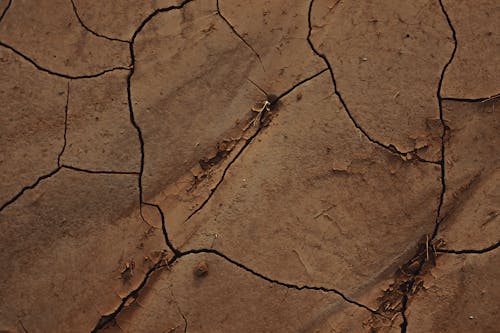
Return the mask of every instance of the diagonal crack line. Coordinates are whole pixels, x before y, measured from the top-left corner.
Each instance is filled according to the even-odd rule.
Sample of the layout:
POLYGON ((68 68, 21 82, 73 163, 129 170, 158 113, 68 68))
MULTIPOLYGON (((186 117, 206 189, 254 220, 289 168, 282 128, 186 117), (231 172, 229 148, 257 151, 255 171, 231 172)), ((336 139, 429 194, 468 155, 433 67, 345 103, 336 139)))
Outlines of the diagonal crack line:
POLYGON ((129 41, 117 38, 109 37, 102 34, 100 34, 95 31, 87 26, 82 20, 75 5, 74 0, 70 0, 72 4, 73 10, 77 19, 82 27, 89 32, 97 37, 103 38, 112 41, 116 41, 126 43, 130 43, 129 41))
POLYGON ((64 128, 64 132, 63 137, 64 139, 63 146, 59 154, 58 153, 57 162, 58 166, 61 167, 61 158, 64 153, 67 143, 67 131, 68 113, 68 109, 70 94, 70 81, 68 81, 67 86, 66 102, 65 109, 64 128))
POLYGON ((500 247, 500 241, 497 241, 497 242, 485 248, 481 249, 466 249, 458 250, 450 249, 446 249, 440 248, 442 249, 436 249, 436 252, 454 254, 481 254, 492 251, 500 247))
POLYGON ((224 170, 221 177, 214 187, 210 189, 210 192, 207 198, 183 221, 188 222, 191 218, 204 208, 213 196, 216 191, 223 182, 226 175, 228 171, 231 167, 242 154, 245 150, 252 142, 257 135, 259 134, 262 129, 262 126, 259 126, 258 128, 249 138, 245 139, 245 143, 243 145, 233 158, 227 165, 224 170))
POLYGON ((441 99, 444 101, 455 101, 459 102, 476 103, 476 102, 483 103, 491 101, 496 100, 500 97, 500 93, 486 97, 474 98, 468 98, 448 97, 442 97, 441 99))
POLYGON ((128 301, 133 300, 137 298, 139 294, 146 285, 149 279, 156 271, 166 267, 168 268, 178 257, 175 256, 167 262, 165 262, 164 258, 160 258, 146 273, 143 279, 139 285, 134 289, 130 293, 123 297, 118 307, 112 312, 110 314, 101 316, 101 317, 91 333, 95 333, 106 327, 109 324, 114 322, 117 315, 125 308, 128 301))
POLYGON ((80 79, 93 78, 98 77, 110 72, 117 70, 125 70, 129 71, 131 69, 128 67, 122 67, 124 66, 115 67, 103 70, 103 71, 92 74, 82 75, 72 75, 53 71, 49 69, 43 67, 38 64, 32 59, 19 51, 13 47, 5 43, 0 41, 0 46, 8 49, 21 57, 25 60, 29 62, 36 68, 39 70, 54 76, 61 77, 67 79, 80 79))
POLYGON ((49 173, 41 176, 37 179, 34 183, 27 186, 23 187, 21 191, 16 194, 16 195, 0 206, 0 212, 13 203, 18 199, 27 191, 35 188, 38 184, 44 180, 49 178, 58 173, 62 168, 63 167, 58 166, 58 167, 49 173))
POLYGON ((219 3, 219 0, 217 0, 216 3, 217 13, 219 16, 228 26, 239 39, 255 54, 265 72, 264 66, 262 62, 262 60, 258 52, 241 36, 235 28, 223 14, 222 14, 219 3))
POLYGON ((174 254, 175 255, 179 255, 180 251, 174 247, 171 241, 170 241, 166 227, 165 218, 164 214, 160 206, 156 204, 145 202, 142 204, 152 207, 156 209, 160 215, 161 219, 162 230, 164 237, 165 242, 168 247, 174 254))
MULTIPOLYGON (((249 138, 245 139, 245 143, 243 145, 230 162, 226 166, 223 172, 221 177, 216 184, 210 191, 208 196, 183 222, 187 222, 195 215, 205 207, 224 180, 226 175, 228 171, 231 167, 258 135, 263 128, 260 124, 257 129, 249 138)), ((289 94, 294 90, 303 84, 317 77, 326 71, 328 69, 324 69, 319 72, 298 82, 277 97, 273 99, 270 104, 271 107, 276 106, 280 100, 289 94)))
POLYGON ((349 298, 345 294, 334 288, 328 288, 320 286, 298 285, 293 284, 276 280, 266 276, 254 270, 235 260, 230 258, 224 254, 214 249, 208 249, 204 248, 202 249, 192 249, 181 253, 180 257, 192 254, 196 254, 205 253, 212 254, 224 259, 230 263, 247 272, 255 276, 272 284, 274 284, 291 289, 294 289, 300 291, 305 290, 320 291, 328 293, 333 293, 341 297, 345 301, 349 303, 353 304, 370 312, 376 315, 380 315, 379 312, 363 304, 349 298))
POLYGON ((271 101, 271 105, 274 105, 278 101, 285 97, 298 87, 303 84, 313 79, 327 71, 328 71, 328 68, 324 68, 324 69, 315 74, 300 81, 295 84, 287 90, 278 96, 277 97, 274 101, 271 101))
POLYGON ((317 56, 321 58, 326 65, 330 73, 331 78, 335 95, 337 96, 348 116, 355 127, 371 142, 387 150, 392 153, 397 154, 404 157, 414 157, 417 161, 425 163, 431 163, 436 164, 437 162, 433 161, 429 161, 419 157, 416 153, 418 149, 416 149, 406 152, 399 151, 396 147, 392 144, 387 145, 371 137, 361 125, 359 124, 350 111, 344 99, 338 89, 337 84, 332 67, 326 55, 318 51, 311 39, 312 29, 312 23, 311 19, 314 0, 311 0, 309 5, 308 14, 308 28, 307 41, 311 49, 317 56))
POLYGON ((63 168, 75 171, 80 172, 92 174, 106 174, 125 175, 139 175, 139 172, 135 171, 123 171, 103 170, 94 170, 81 168, 65 164, 61 165, 62 169, 63 168))
POLYGON ((7 5, 4 9, 1 15, 0 16, 0 22, 1 22, 9 9, 11 5, 13 0, 9 0, 8 4, 7 5))

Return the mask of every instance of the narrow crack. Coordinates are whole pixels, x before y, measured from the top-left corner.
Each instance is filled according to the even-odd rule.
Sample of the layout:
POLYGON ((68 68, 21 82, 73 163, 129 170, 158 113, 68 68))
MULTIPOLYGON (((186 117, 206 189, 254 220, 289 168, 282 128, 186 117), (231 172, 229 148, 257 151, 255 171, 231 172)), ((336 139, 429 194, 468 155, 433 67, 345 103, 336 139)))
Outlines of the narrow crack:
POLYGON ((74 2, 74 0, 70 0, 72 4, 73 10, 77 19, 82 27, 89 32, 97 37, 103 38, 112 41, 116 41, 124 43, 130 43, 129 41, 117 38, 109 37, 102 34, 100 34, 95 31, 87 26, 82 20, 79 14, 76 6, 74 2))
POLYGON ((266 276, 254 270, 235 260, 230 258, 217 250, 213 249, 201 248, 203 249, 192 249, 181 253, 180 257, 192 254, 196 254, 205 253, 212 254, 217 256, 260 279, 264 280, 272 284, 274 284, 291 289, 300 291, 304 290, 321 291, 327 293, 333 293, 341 297, 345 301, 349 303, 357 306, 366 310, 375 315, 381 315, 378 311, 371 308, 346 296, 345 294, 334 288, 328 288, 320 286, 298 285, 280 281, 266 276))
POLYGON ((67 143, 67 130, 68 114, 68 110, 70 94, 70 81, 68 81, 67 86, 66 102, 65 109, 64 128, 64 132, 63 137, 64 139, 63 146, 59 154, 58 153, 57 162, 58 166, 61 167, 61 158, 64 153, 67 143))
MULTIPOLYGON (((102 316, 91 333, 95 333, 111 324, 116 322, 116 318, 122 310, 126 308, 126 304, 131 300, 137 299, 141 291, 146 285, 151 275, 158 270, 163 268, 172 266, 177 260, 185 256, 205 253, 217 256, 248 273, 266 282, 290 289, 301 291, 305 290, 318 291, 335 294, 348 303, 368 311, 374 315, 382 315, 376 310, 372 309, 366 305, 347 297, 345 294, 334 288, 328 288, 320 286, 297 285, 270 278, 254 270, 216 250, 203 248, 201 249, 193 249, 182 252, 177 251, 172 258, 167 261, 165 258, 160 258, 146 273, 138 287, 133 290, 123 298, 117 308, 109 314, 102 316)), ((187 319, 186 321, 186 329, 187 327, 187 319)))
POLYGON ((477 102, 482 103, 491 101, 500 98, 500 93, 486 97, 474 98, 468 98, 448 97, 442 97, 441 100, 444 101, 455 101, 462 102, 475 103, 477 102))
POLYGON ((5 43, 0 41, 0 46, 1 46, 11 51, 21 57, 25 60, 31 63, 35 68, 48 74, 67 79, 80 79, 93 78, 98 77, 110 72, 117 70, 125 70, 129 71, 131 67, 126 67, 120 66, 107 69, 103 70, 103 71, 92 74, 80 75, 73 75, 57 72, 43 67, 38 64, 32 59, 19 51, 13 47, 5 43))
POLYGON ((295 84, 284 92, 277 96, 275 100, 271 102, 271 105, 274 105, 278 101, 285 97, 293 91, 298 87, 303 84, 313 79, 327 71, 328 71, 328 68, 324 68, 324 69, 315 74, 300 81, 295 84))
MULTIPOLYGON (((187 222, 200 211, 203 209, 213 196, 216 191, 223 182, 228 171, 231 167, 253 141, 259 134, 264 127, 260 122, 257 129, 251 136, 246 139, 243 145, 240 149, 226 166, 223 172, 221 177, 213 188, 211 188, 208 197, 192 212, 188 216, 183 222, 187 222)), ((328 69, 324 69, 319 72, 312 75, 298 82, 277 97, 272 96, 262 91, 273 101, 269 101, 271 109, 278 105, 279 101, 301 85, 317 77, 326 71, 328 69)))
POLYGON ((49 173, 41 176, 37 179, 34 183, 27 186, 23 187, 21 191, 16 194, 16 195, 0 206, 0 212, 1 212, 7 207, 12 204, 18 199, 27 191, 35 188, 38 184, 44 180, 49 178, 58 173, 62 168, 63 167, 58 166, 58 167, 49 173))
POLYGON ((172 290, 170 290, 172 298, 173 299, 176 306, 177 310, 179 314, 183 319, 184 323, 184 333, 188 332, 187 331, 188 326, 188 322, 186 317, 183 312, 182 312, 178 303, 172 290))
POLYGON ((456 31, 441 0, 438 0, 443 14, 445 17, 451 31, 454 45, 451 55, 447 62, 444 66, 441 73, 436 94, 439 108, 439 116, 442 128, 441 143, 441 181, 442 189, 440 194, 440 198, 437 215, 435 228, 430 241, 434 240, 437 235, 441 222, 441 212, 444 200, 444 196, 446 191, 445 149, 445 146, 447 130, 447 126, 444 118, 443 103, 441 92, 445 74, 447 69, 453 60, 458 47, 458 43, 456 35, 456 31))
POLYGON ((440 248, 436 249, 436 252, 442 253, 457 254, 481 254, 489 252, 494 250, 500 247, 500 241, 497 241, 497 242, 485 248, 481 249, 465 249, 459 250, 440 248))
POLYGON ((217 13, 219 16, 228 26, 239 39, 255 54, 265 72, 264 66, 262 62, 262 60, 258 52, 241 36, 235 28, 229 21, 222 13, 220 9, 219 0, 217 0, 216 3, 217 13))
POLYGON ((156 204, 145 202, 143 202, 143 204, 154 208, 157 210, 161 218, 162 231, 164 236, 165 243, 168 247, 174 254, 175 255, 179 255, 180 251, 176 249, 170 241, 166 227, 165 217, 163 212, 160 206, 156 204))
POLYGON ((1 22, 9 9, 11 5, 13 0, 9 0, 8 4, 7 5, 4 9, 1 15, 0 16, 0 24, 1 22))
POLYGON ((320 52, 315 46, 311 39, 312 29, 312 18, 311 20, 313 4, 315 0, 311 0, 308 9, 308 28, 307 41, 312 51, 323 60, 329 70, 335 95, 337 96, 348 116, 353 124, 369 141, 394 154, 398 154, 406 159, 414 159, 420 162, 436 164, 439 162, 431 161, 419 157, 417 153, 418 149, 415 149, 407 152, 403 152, 397 149, 395 145, 391 144, 387 145, 371 137, 367 132, 357 121, 352 114, 340 92, 337 87, 337 84, 332 67, 328 59, 325 54, 320 52))
POLYGON ((63 164, 59 167, 79 172, 87 173, 92 174, 105 174, 126 175, 139 175, 139 172, 135 171, 124 171, 104 170, 94 170, 81 168, 65 164, 63 164))

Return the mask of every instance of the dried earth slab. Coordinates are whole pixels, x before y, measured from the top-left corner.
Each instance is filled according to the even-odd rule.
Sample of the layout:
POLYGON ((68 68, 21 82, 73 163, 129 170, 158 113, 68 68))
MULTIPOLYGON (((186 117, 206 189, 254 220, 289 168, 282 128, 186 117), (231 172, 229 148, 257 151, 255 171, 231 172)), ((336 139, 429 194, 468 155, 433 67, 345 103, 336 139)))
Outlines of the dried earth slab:
POLYGON ((31 332, 90 332, 102 315, 111 313, 121 303, 121 299, 141 283, 145 272, 166 253, 161 252, 164 246, 162 233, 143 222, 138 213, 138 198, 137 175, 101 174, 92 174, 70 170, 63 168, 54 175, 42 181, 35 189, 27 191, 14 203, 0 212, 1 244, 0 262, 5 263, 0 275, 0 329, 12 332, 22 332, 22 327, 31 332))
POLYGON ((356 129, 331 89, 332 85, 329 73, 325 72, 301 86, 282 100, 282 104, 272 111, 276 114, 269 126, 261 131, 228 169, 224 179, 203 208, 187 220, 171 220, 168 228, 175 245, 184 248, 213 248, 267 276, 299 285, 306 284, 337 288, 351 296, 360 295, 378 282, 389 277, 397 266, 406 260, 419 238, 433 230, 441 187, 439 167, 432 163, 405 160, 369 141, 356 129))
POLYGON ((323 55, 335 74, 336 88, 341 95, 353 119, 371 139, 387 147, 394 147, 401 152, 414 151, 419 156, 432 161, 439 160, 441 141, 440 137, 442 130, 439 120, 439 111, 436 93, 443 67, 448 60, 453 49, 453 41, 449 38, 451 31, 437 1, 416 1, 400 3, 395 1, 351 2, 334 2, 321 0, 313 2, 311 17, 311 41, 319 53, 323 55))
POLYGON ((408 326, 407 331, 417 333, 422 332, 476 332, 493 333, 498 331, 498 319, 499 315, 498 302, 500 295, 500 284, 497 278, 500 266, 498 251, 477 255, 462 255, 446 254, 439 258, 437 267, 425 278, 424 289, 418 293, 408 306, 407 313, 408 326))
POLYGON ((26 187, 33 185, 39 178, 52 172, 58 167, 58 157, 64 146, 65 118, 65 112, 67 97, 67 84, 66 80, 41 72, 8 49, 0 48, 0 99, 2 103, 0 117, 0 207, 2 208, 26 187))
POLYGON ((472 99, 489 97, 500 93, 500 84, 497 74, 500 70, 500 60, 498 56, 500 48, 500 7, 496 0, 476 0, 472 6, 470 2, 464 0, 452 1, 447 0, 443 2, 456 35, 457 50, 454 58, 448 69, 443 82, 443 97, 466 98, 472 99))
POLYGON ((93 35, 80 24, 74 12, 70 1, 59 0, 55 1, 43 0, 39 1, 13 1, 4 18, 0 23, 0 47, 11 47, 24 57, 48 71, 70 77, 91 76, 116 68, 127 68, 130 63, 128 45, 120 42, 107 40, 93 35))

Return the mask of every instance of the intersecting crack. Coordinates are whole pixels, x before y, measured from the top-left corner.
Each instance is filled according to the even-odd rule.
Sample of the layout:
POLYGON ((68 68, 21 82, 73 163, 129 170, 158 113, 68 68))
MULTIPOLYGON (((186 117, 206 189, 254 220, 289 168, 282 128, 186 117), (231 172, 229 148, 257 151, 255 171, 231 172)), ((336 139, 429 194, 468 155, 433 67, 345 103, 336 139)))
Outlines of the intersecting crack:
POLYGON ((79 14, 76 6, 74 2, 74 0, 69 0, 71 1, 73 10, 81 26, 86 30, 92 34, 98 37, 106 39, 112 41, 116 41, 125 43, 129 44, 130 42, 129 41, 117 38, 109 37, 99 33, 88 27, 82 20, 79 14))
POLYGON ((350 111, 345 101, 337 87, 337 85, 332 66, 331 65, 325 54, 321 53, 315 46, 311 39, 312 29, 312 9, 314 4, 314 0, 311 0, 308 9, 308 28, 307 41, 312 51, 320 58, 321 58, 326 65, 330 73, 331 78, 335 95, 337 96, 353 125, 371 142, 394 154, 400 155, 403 159, 414 159, 419 162, 435 164, 439 164, 439 161, 435 161, 427 160, 421 157, 417 153, 419 149, 415 149, 410 151, 405 152, 398 150, 396 146, 392 144, 387 145, 371 137, 361 125, 359 124, 350 111))
POLYGON ((13 47, 5 43, 0 41, 0 46, 10 50, 11 51, 21 57, 25 60, 31 63, 35 68, 48 74, 67 79, 82 79, 93 78, 101 76, 109 72, 120 70, 124 70, 129 71, 131 66, 127 67, 120 66, 107 69, 96 73, 83 75, 71 75, 54 71, 41 66, 32 59, 24 54, 13 47))
POLYGON ((443 220, 441 217, 441 212, 443 205, 446 189, 445 150, 445 142, 447 131, 447 127, 444 118, 443 106, 442 105, 443 100, 441 94, 442 86, 445 74, 447 69, 453 60, 457 50, 458 43, 455 29, 441 0, 438 0, 440 5, 441 10, 445 18, 452 33, 454 44, 450 57, 442 69, 436 93, 439 109, 439 116, 442 128, 441 141, 441 158, 439 162, 441 171, 441 189, 436 217, 435 226, 434 230, 431 236, 426 236, 425 247, 425 258, 423 254, 424 249, 420 248, 416 255, 412 259, 409 263, 418 262, 417 266, 412 269, 409 279, 405 282, 406 284, 403 295, 401 305, 401 313, 403 321, 400 326, 402 333, 406 333, 408 325, 408 319, 406 315, 410 294, 417 291, 417 278, 429 264, 429 249, 431 246, 434 250, 434 243, 439 231, 439 228, 443 220))
MULTIPOLYGON (((130 300, 135 300, 153 274, 172 265, 179 259, 187 255, 209 254, 217 256, 263 281, 298 291, 309 290, 335 294, 346 302, 368 311, 374 315, 383 315, 380 309, 374 309, 350 298, 337 289, 319 286, 297 285, 273 279, 256 271, 212 248, 191 249, 186 251, 181 251, 174 247, 168 235, 164 213, 159 205, 147 202, 143 199, 142 177, 144 170, 145 157, 144 140, 141 128, 135 118, 132 100, 131 81, 135 71, 135 62, 134 43, 137 36, 152 19, 160 13, 181 9, 194 0, 184 0, 180 4, 157 9, 145 18, 134 32, 130 41, 104 36, 87 27, 81 19, 73 0, 71 0, 74 12, 80 23, 86 30, 98 37, 129 44, 131 63, 130 67, 117 67, 89 75, 75 76, 54 72, 40 66, 33 60, 5 43, 0 42, 0 46, 9 49, 29 62, 38 69, 49 74, 69 79, 93 78, 115 70, 129 70, 127 78, 127 98, 130 120, 137 133, 140 144, 141 160, 140 171, 90 170, 60 163, 66 144, 68 113, 68 104, 70 96, 70 87, 68 82, 65 111, 64 144, 57 158, 57 168, 45 175, 40 176, 33 184, 27 186, 0 207, 0 212, 19 198, 28 190, 34 189, 39 183, 51 177, 64 168, 85 173, 138 175, 139 197, 141 216, 143 205, 155 208, 160 216, 165 245, 173 252, 173 257, 167 260, 166 253, 146 272, 140 284, 122 299, 118 307, 111 313, 101 317, 92 332, 96 332, 114 322, 117 316, 127 305, 130 300)), ((442 128, 441 139, 441 159, 437 161, 430 161, 420 158, 415 150, 404 152, 400 151, 392 144, 387 145, 369 136, 352 115, 337 87, 332 67, 326 56, 318 51, 311 40, 312 27, 311 14, 314 0, 310 0, 308 12, 308 43, 313 52, 324 61, 326 68, 315 74, 297 83, 283 93, 269 101, 271 108, 277 105, 278 101, 289 94, 297 87, 317 77, 326 71, 330 72, 334 91, 354 126, 371 142, 394 154, 410 159, 439 165, 441 170, 441 188, 434 229, 432 234, 419 249, 414 257, 407 263, 408 267, 416 263, 416 267, 412 268, 411 277, 404 282, 404 291, 402 296, 400 313, 402 317, 401 332, 406 332, 408 324, 406 312, 412 291, 418 286, 417 278, 423 271, 429 261, 429 245, 436 253, 465 254, 481 254, 500 248, 500 241, 483 249, 469 249, 459 250, 433 247, 441 224, 444 220, 441 214, 446 189, 445 172, 445 141, 447 133, 447 127, 444 119, 442 101, 447 100, 474 102, 485 102, 498 98, 499 94, 484 98, 466 99, 441 96, 441 90, 446 70, 453 60, 457 49, 456 32, 441 0, 439 0, 440 6, 452 32, 454 43, 453 52, 442 70, 436 94, 439 107, 439 116, 442 128)), ((187 217, 186 221, 203 209, 223 182, 227 172, 265 127, 260 121, 257 128, 250 137, 241 139, 245 142, 225 167, 220 178, 210 192, 207 198, 187 217)), ((263 67, 260 56, 255 50, 237 31, 222 13, 217 0, 217 13, 245 45, 255 54, 263 67)), ((184 332, 187 332, 188 322, 177 303, 177 308, 185 323, 184 332)), ((0 23, 11 4, 10 0, 0 17, 0 23)))
POLYGON ((67 130, 68 110, 70 94, 70 81, 68 81, 67 86, 66 98, 65 111, 64 121, 63 142, 62 147, 60 151, 57 156, 57 167, 52 171, 37 178, 35 182, 29 185, 25 186, 16 194, 12 198, 8 200, 0 206, 0 212, 12 204, 20 198, 26 191, 34 189, 38 184, 47 179, 55 175, 62 169, 67 169, 79 172, 87 173, 92 174, 107 174, 130 175, 139 175, 139 172, 135 171, 125 171, 103 170, 93 170, 81 168, 74 166, 61 163, 61 158, 64 152, 67 145, 67 130))
MULTIPOLYGON (((133 33, 130 43, 131 67, 127 80, 127 96, 130 120, 138 135, 141 149, 141 161, 139 175, 139 197, 142 217, 142 205, 152 206, 157 210, 161 217, 162 229, 166 245, 175 255, 165 263, 159 261, 146 273, 143 280, 139 286, 126 296, 122 300, 120 304, 112 313, 102 316, 92 332, 96 332, 115 320, 116 316, 121 312, 130 298, 135 298, 146 284, 150 276, 158 269, 171 265, 178 259, 186 255, 202 253, 210 253, 218 256, 238 267, 268 282, 298 290, 313 290, 334 293, 341 297, 347 302, 358 306, 374 314, 378 314, 378 312, 356 301, 352 300, 336 289, 312 286, 299 286, 275 280, 265 276, 255 271, 217 251, 212 249, 198 249, 182 252, 174 247, 168 236, 164 214, 160 206, 143 200, 142 175, 144 171, 144 163, 145 159, 144 142, 142 131, 135 118, 132 100, 131 80, 135 71, 135 59, 134 44, 138 35, 144 28, 156 15, 173 10, 181 9, 192 0, 186 0, 178 5, 157 9, 145 18, 133 33)), ((243 146, 225 168, 223 175, 216 186, 205 201, 188 219, 201 209, 208 201, 223 180, 225 175, 230 167, 260 132, 263 127, 259 121, 259 125, 255 133, 246 140, 243 146)), ((280 96, 269 101, 271 107, 276 106, 279 100, 288 94, 301 84, 313 79, 326 71, 326 68, 321 71, 308 78, 302 80, 281 94, 280 96)))

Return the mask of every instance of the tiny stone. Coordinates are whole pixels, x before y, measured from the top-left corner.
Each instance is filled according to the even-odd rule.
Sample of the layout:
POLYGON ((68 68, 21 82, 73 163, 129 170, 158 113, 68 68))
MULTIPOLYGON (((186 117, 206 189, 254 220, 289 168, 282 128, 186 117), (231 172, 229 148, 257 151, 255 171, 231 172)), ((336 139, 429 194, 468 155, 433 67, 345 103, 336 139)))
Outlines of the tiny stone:
POLYGON ((194 270, 194 274, 198 277, 202 277, 207 275, 208 273, 208 266, 206 262, 202 261, 200 261, 196 266, 194 270))

